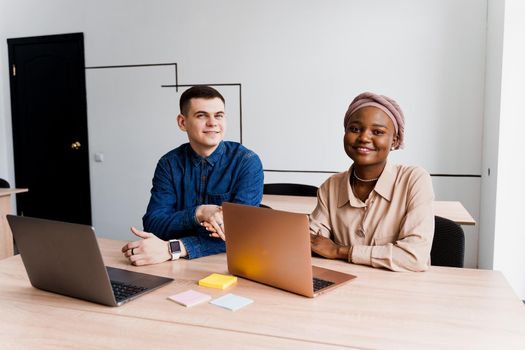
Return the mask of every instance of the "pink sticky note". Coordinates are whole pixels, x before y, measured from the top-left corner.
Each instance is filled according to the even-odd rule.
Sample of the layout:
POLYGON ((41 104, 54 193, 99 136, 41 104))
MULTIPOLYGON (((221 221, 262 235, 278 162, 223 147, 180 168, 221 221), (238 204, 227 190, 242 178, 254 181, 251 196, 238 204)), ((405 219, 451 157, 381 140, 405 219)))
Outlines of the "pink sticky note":
POLYGON ((203 293, 192 290, 187 290, 187 291, 172 295, 167 298, 187 307, 190 307, 211 300, 211 296, 203 293))

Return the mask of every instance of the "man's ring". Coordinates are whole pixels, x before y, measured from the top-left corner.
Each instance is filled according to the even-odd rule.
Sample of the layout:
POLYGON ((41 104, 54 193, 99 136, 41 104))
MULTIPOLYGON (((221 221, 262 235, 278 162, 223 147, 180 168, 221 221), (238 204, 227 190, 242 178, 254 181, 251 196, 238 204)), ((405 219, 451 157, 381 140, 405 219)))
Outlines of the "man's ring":
POLYGON ((223 223, 218 223, 218 226, 221 227, 222 227, 223 223))
POLYGON ((134 255, 134 248, 132 248, 131 251, 131 255, 134 255))

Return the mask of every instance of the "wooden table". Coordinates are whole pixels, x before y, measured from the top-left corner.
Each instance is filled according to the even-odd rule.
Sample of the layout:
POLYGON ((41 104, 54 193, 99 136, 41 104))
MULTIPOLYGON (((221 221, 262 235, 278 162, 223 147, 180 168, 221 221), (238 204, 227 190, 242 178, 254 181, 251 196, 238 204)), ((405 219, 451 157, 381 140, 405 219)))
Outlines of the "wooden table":
MULTIPOLYGON (((315 197, 292 196, 282 195, 263 195, 262 204, 266 205, 274 209, 279 210, 309 214, 314 210, 318 199, 315 197)), ((476 222, 460 202, 454 201, 434 201, 434 211, 436 215, 450 219, 461 225, 475 225, 476 222)))
POLYGON ((315 299, 306 298, 243 279, 225 291, 197 286, 197 281, 211 273, 227 273, 226 256, 221 254, 188 261, 184 259, 145 267, 130 267, 119 251, 124 242, 99 239, 106 265, 176 278, 174 282, 118 308, 107 307, 46 292, 30 287, 19 255, 0 261, 0 349, 64 348, 145 349, 169 348, 304 349, 520 349, 525 343, 525 308, 500 272, 493 271, 434 267, 423 273, 398 273, 336 261, 314 258, 315 264, 358 275, 357 279, 315 299), (218 297, 229 292, 253 299, 254 303, 234 313, 206 303, 188 309, 166 299, 171 295, 191 288, 218 297))
POLYGON ((2 259, 13 255, 13 238, 11 230, 6 218, 6 214, 11 214, 11 195, 18 193, 27 192, 27 189, 0 188, 0 259, 2 259))

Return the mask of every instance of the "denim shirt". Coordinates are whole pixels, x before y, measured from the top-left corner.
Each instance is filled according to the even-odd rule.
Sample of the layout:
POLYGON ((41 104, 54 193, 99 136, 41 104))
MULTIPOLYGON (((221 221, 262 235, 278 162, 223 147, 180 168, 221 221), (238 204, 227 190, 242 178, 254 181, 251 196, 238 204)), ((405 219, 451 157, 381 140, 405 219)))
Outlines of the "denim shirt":
POLYGON ((222 141, 214 152, 207 158, 202 157, 193 151, 189 143, 184 144, 164 155, 158 162, 152 182, 151 196, 146 213, 143 217, 144 230, 153 233, 162 240, 181 239, 187 251, 189 259, 225 252, 225 242, 219 238, 210 237, 208 231, 201 227, 196 217, 196 208, 203 204, 211 204, 220 205, 225 201, 250 205, 258 206, 262 198, 264 178, 262 164, 258 156, 240 144, 235 142, 222 141))

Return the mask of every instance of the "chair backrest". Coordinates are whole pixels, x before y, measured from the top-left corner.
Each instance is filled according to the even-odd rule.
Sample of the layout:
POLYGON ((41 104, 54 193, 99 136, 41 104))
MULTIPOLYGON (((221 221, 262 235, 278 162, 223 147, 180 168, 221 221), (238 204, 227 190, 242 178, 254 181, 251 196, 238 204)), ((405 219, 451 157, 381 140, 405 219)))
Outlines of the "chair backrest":
POLYGON ((304 196, 311 197, 316 197, 318 188, 315 186, 302 184, 286 183, 274 183, 270 184, 264 184, 263 194, 280 195, 304 196))
POLYGON ((431 250, 431 265, 437 266, 464 267, 465 239, 464 232, 460 225, 451 220, 439 216, 435 216, 435 229, 432 247, 431 250))
POLYGON ((0 178, 0 188, 10 188, 10 186, 8 182, 9 181, 3 180, 5 179, 0 178))

